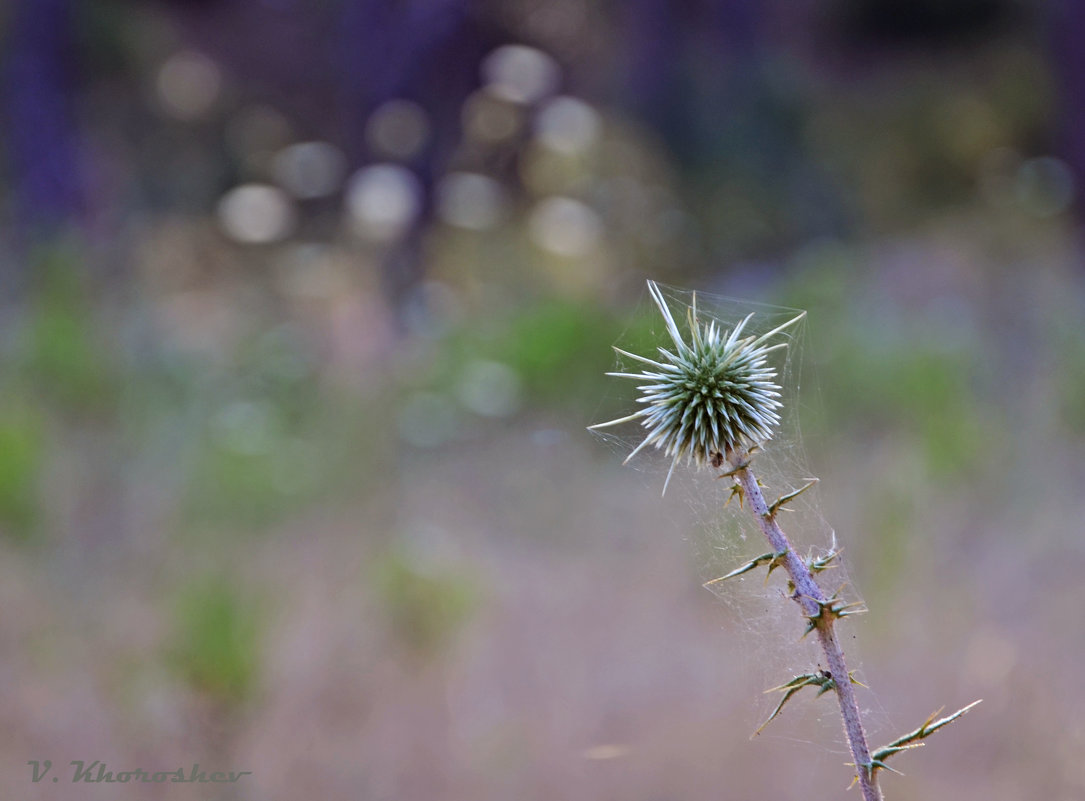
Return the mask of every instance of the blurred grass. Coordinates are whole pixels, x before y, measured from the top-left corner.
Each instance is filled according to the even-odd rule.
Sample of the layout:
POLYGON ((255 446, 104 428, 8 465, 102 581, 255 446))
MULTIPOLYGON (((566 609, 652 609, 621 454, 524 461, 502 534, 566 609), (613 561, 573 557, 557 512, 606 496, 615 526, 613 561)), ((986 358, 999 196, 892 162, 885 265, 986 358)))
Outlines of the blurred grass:
POLYGON ((584 347, 587 342, 613 342, 619 332, 620 318, 595 304, 559 298, 544 299, 511 315, 498 313, 481 321, 471 320, 436 344, 437 354, 431 359, 429 369, 410 377, 411 384, 453 393, 469 363, 481 359, 493 360, 514 370, 519 378, 524 406, 533 410, 549 410, 566 414, 584 410, 594 403, 603 383, 600 373, 608 364, 608 355, 584 347))
POLYGON ((194 578, 180 589, 173 611, 173 632, 168 642, 165 655, 166 663, 196 691, 207 695, 224 704, 236 704, 249 699, 258 688, 260 673, 260 646, 263 617, 256 602, 244 595, 237 585, 235 578, 227 575, 212 575, 194 578))
POLYGON ((411 656, 424 662, 438 660, 455 640, 477 607, 479 599, 477 579, 465 572, 459 572, 447 566, 425 565, 404 546, 392 544, 366 570, 365 581, 373 587, 387 617, 389 628, 411 656))
POLYGON ((89 291, 89 279, 78 256, 62 245, 45 250, 34 265, 37 284, 26 310, 26 321, 17 346, 16 360, 24 377, 38 398, 67 413, 96 416, 109 413, 115 407, 118 378, 112 343, 95 319, 97 310, 89 291))
POLYGON ((964 339, 940 319, 921 312, 910 318, 898 308, 877 308, 869 283, 856 282, 852 268, 856 255, 843 248, 829 250, 785 283, 779 293, 790 304, 813 310, 801 384, 817 388, 820 398, 804 404, 803 427, 817 438, 840 436, 864 438, 896 431, 916 443, 931 474, 942 479, 965 479, 985 470, 999 448, 1005 446, 1003 418, 1009 413, 1002 396, 991 391, 1003 379, 982 346, 982 331, 964 339))
POLYGON ((22 399, 7 397, 0 405, 0 525, 7 536, 16 541, 26 543, 34 537, 42 503, 40 481, 41 472, 45 459, 45 417, 39 410, 22 399))

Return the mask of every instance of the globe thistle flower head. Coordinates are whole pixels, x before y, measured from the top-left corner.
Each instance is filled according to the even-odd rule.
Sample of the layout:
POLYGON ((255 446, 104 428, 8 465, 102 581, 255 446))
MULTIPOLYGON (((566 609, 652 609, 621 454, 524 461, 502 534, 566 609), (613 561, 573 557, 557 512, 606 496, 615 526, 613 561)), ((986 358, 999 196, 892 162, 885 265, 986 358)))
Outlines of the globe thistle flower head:
POLYGON ((770 344, 772 338, 803 318, 805 311, 769 332, 759 335, 742 336, 753 315, 749 315, 726 333, 714 319, 702 323, 697 317, 696 294, 687 310, 688 337, 683 335, 656 282, 648 281, 648 291, 663 317, 673 348, 658 347, 658 360, 616 349, 619 354, 643 365, 641 372, 612 372, 607 374, 640 382, 638 403, 644 407, 630 415, 590 427, 595 430, 638 420, 648 434, 626 458, 626 462, 650 445, 672 458, 664 493, 676 466, 683 457, 697 466, 712 464, 718 467, 729 452, 766 442, 780 421, 781 391, 768 357, 774 351, 787 347, 787 342, 770 344))

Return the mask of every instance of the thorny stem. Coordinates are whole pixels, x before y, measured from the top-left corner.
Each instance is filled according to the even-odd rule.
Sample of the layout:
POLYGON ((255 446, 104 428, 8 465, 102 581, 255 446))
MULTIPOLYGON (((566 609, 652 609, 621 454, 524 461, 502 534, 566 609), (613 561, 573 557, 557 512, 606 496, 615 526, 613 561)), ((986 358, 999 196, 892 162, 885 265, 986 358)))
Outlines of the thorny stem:
POLYGON ((783 563, 795 588, 793 599, 799 603, 805 615, 816 623, 815 628, 827 661, 840 706, 843 723, 864 801, 882 801, 858 707, 843 653, 835 633, 835 615, 819 614, 830 600, 820 588, 807 565, 795 552, 786 535, 779 526, 765 501, 755 476, 749 466, 749 455, 744 451, 735 450, 727 453, 729 463, 736 467, 732 475, 739 484, 762 531, 776 554, 783 554, 783 563))

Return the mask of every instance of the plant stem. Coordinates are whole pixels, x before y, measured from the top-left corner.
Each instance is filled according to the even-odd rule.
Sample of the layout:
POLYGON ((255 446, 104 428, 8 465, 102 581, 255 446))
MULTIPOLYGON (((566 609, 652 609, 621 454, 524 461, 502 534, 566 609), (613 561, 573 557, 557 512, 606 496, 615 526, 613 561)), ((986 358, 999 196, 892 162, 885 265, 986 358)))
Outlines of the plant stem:
POLYGON ((790 542, 771 513, 749 464, 749 455, 743 451, 732 451, 727 454, 729 463, 737 466, 732 475, 739 484, 762 531, 776 554, 783 554, 783 563, 795 588, 793 599, 799 603, 804 613, 813 623, 826 658, 840 706, 843 725, 855 766, 864 801, 881 801, 881 795, 871 763, 871 757, 854 692, 843 653, 835 633, 836 615, 823 613, 830 601, 818 585, 805 561, 796 554, 790 542))

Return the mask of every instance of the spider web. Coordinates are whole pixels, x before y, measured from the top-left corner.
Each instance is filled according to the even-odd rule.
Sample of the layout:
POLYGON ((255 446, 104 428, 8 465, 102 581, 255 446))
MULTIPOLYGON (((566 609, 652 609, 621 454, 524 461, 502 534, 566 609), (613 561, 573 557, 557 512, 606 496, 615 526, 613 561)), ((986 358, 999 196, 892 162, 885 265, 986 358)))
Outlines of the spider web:
MULTIPOLYGON (((787 597, 786 571, 778 569, 766 580, 764 566, 708 587, 727 608, 727 636, 737 638, 723 659, 741 653, 746 668, 757 670, 764 688, 775 687, 801 674, 817 671, 825 662, 815 637, 800 638, 806 622, 796 604, 787 597)), ((729 468, 699 468, 680 462, 666 491, 688 506, 695 525, 683 533, 692 545, 703 582, 710 582, 770 550, 752 514, 731 495, 732 479, 718 477, 729 468)), ((800 384, 806 327, 805 319, 775 336, 770 344, 787 341, 789 347, 776 350, 769 356, 781 389, 780 423, 772 436, 753 457, 752 466, 768 503, 797 489, 816 475, 808 467, 800 426, 800 384)), ((700 325, 714 319, 726 333, 752 313, 743 334, 756 336, 779 327, 801 313, 799 309, 752 302, 658 284, 682 335, 689 335, 687 309, 695 307, 700 325)), ((780 509, 778 521, 800 555, 824 556, 843 545, 823 516, 817 484, 780 509)), ((814 700, 815 691, 804 691, 788 704, 781 718, 765 729, 763 736, 792 738, 785 718, 816 718, 820 727, 828 727, 816 737, 817 744, 836 743, 834 752, 846 757, 836 701, 829 694, 814 700)), ((653 357, 671 342, 661 313, 645 292, 629 324, 614 346, 630 353, 653 357)), ((600 422, 625 416, 636 406, 637 389, 633 382, 614 380, 597 416, 600 422)), ((645 448, 629 462, 656 492, 661 492, 672 461, 657 451, 645 448)), ((643 439, 645 431, 636 421, 593 432, 618 453, 628 455, 643 439)), ((834 568, 818 575, 818 582, 829 595, 843 585, 841 596, 847 601, 859 599, 839 557, 834 568)), ((773 692, 751 703, 751 731, 768 717, 781 696, 773 692)), ((859 667, 851 620, 840 625, 852 671, 859 667)), ((617 353, 614 372, 639 372, 644 366, 617 353)), ((863 692, 860 703, 877 705, 870 693, 863 692)), ((885 714, 877 707, 875 718, 885 714)))

